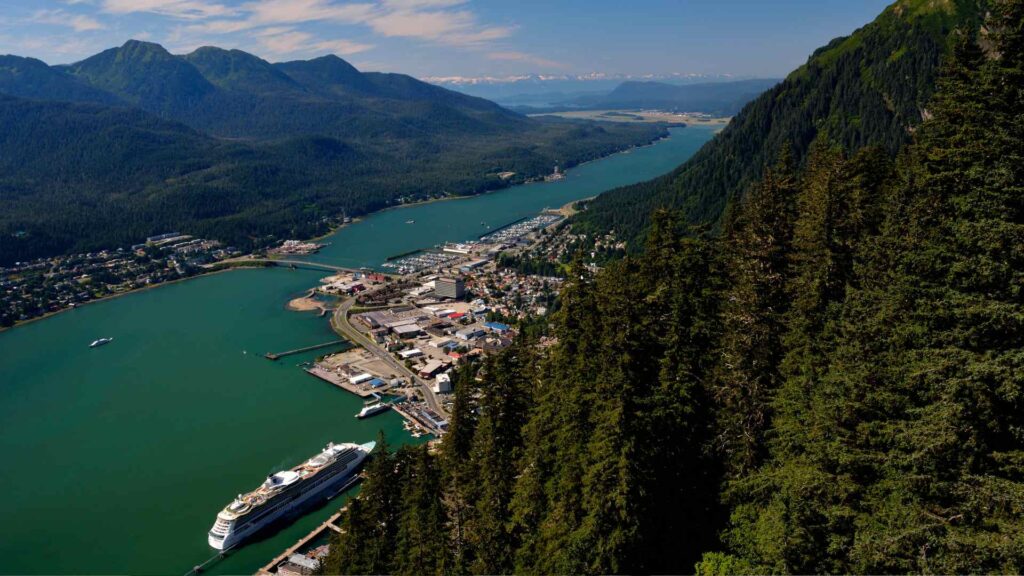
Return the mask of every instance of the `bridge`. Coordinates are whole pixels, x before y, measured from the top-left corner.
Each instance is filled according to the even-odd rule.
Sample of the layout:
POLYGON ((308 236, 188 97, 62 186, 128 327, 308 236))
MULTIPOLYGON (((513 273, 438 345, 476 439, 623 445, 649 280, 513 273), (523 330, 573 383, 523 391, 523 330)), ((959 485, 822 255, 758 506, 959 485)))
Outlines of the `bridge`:
POLYGON ((366 268, 362 270, 353 268, 341 267, 322 263, 299 260, 273 259, 250 259, 243 261, 259 264, 268 264, 278 266, 288 266, 298 268, 308 268, 320 270, 324 270, 339 273, 348 273, 365 272, 366 268))

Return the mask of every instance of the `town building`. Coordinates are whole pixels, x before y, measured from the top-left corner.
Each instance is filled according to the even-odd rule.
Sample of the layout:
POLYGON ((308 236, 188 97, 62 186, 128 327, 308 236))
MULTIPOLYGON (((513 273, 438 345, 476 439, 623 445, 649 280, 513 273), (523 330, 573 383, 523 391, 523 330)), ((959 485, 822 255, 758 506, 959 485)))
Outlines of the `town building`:
POLYGON ((448 373, 442 373, 437 376, 435 380, 435 384, 433 388, 434 392, 438 394, 448 393, 452 392, 452 388, 451 379, 448 373))
POLYGON ((478 327, 474 326, 457 331, 454 335, 461 340, 468 341, 473 340, 482 336, 487 332, 478 327))
POLYGON ((451 277, 442 277, 435 280, 435 295, 444 298, 458 299, 463 297, 465 293, 465 284, 463 278, 451 277))

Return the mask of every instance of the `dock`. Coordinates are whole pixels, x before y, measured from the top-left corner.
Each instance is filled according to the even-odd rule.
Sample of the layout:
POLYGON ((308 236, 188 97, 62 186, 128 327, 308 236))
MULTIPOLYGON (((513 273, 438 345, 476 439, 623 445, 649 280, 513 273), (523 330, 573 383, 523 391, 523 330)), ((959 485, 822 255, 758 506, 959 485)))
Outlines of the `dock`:
POLYGON ((304 546, 321 535, 326 530, 332 530, 340 533, 341 529, 335 524, 342 514, 347 510, 347 505, 326 520, 309 533, 257 571, 256 576, 273 576, 276 572, 277 566, 286 560, 304 546))
POLYGON ((328 347, 347 343, 347 340, 337 340, 328 342, 302 348, 287 351, 278 353, 272 353, 268 352, 263 356, 269 360, 275 361, 281 358, 292 355, 316 350, 328 347))
POLYGON ((321 367, 317 365, 312 366, 304 369, 307 373, 356 395, 362 398, 367 398, 376 396, 376 391, 370 389, 366 389, 352 384, 349 380, 321 367))
POLYGON ((414 411, 406 408, 397 403, 392 403, 391 408, 405 419, 421 428, 436 437, 442 436, 445 432, 434 424, 414 411))
MULTIPOLYGON (((324 531, 329 530, 339 533, 343 533, 342 529, 336 524, 340 517, 349 509, 347 504, 341 509, 315 528, 309 533, 257 571, 255 576, 273 576, 278 565, 285 561, 293 554, 305 546, 311 541, 322 535, 324 531)), ((361 475, 357 475, 342 488, 338 493, 343 492, 362 479, 361 475)))

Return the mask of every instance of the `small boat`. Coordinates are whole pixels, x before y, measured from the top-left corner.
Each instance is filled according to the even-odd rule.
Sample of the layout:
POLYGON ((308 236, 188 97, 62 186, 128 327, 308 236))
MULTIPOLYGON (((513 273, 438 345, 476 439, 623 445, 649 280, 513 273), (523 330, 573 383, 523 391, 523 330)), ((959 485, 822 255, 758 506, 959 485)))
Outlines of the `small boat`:
POLYGON ((415 220, 411 219, 404 222, 407 224, 414 224, 415 222, 415 220))
POLYGON ((390 405, 379 402, 376 403, 365 405, 356 416, 356 418, 361 419, 367 418, 389 409, 390 405))
POLYGON ((96 340, 91 343, 89 348, 95 348, 109 343, 113 341, 113 338, 105 337, 96 340))

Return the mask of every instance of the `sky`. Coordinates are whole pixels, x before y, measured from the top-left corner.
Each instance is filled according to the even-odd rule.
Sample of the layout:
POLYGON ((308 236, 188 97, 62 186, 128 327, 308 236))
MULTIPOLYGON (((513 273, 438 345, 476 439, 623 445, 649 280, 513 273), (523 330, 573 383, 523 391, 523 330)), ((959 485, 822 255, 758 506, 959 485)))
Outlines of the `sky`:
POLYGON ((311 58, 333 52, 362 69, 401 72, 421 77, 501 77, 533 73, 550 75, 599 73, 612 75, 731 74, 739 76, 780 77, 802 64, 814 49, 871 21, 891 0, 260 0, 0 0, 0 54, 30 55, 51 64, 71 63, 131 39, 155 41, 177 55, 205 45, 242 49, 272 62, 311 58))

